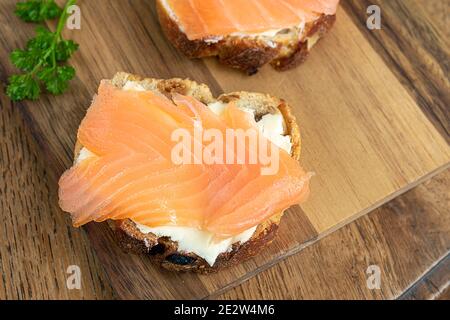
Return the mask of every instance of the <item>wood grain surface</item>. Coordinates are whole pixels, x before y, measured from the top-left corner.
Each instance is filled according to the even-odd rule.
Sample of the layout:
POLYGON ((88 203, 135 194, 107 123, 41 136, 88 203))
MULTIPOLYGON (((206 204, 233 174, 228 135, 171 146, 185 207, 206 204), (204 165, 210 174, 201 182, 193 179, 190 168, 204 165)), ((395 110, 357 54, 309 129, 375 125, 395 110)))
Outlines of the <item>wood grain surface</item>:
POLYGON ((236 288, 216 297, 220 299, 393 299, 399 297, 416 282, 420 283, 418 288, 408 295, 411 298, 435 298, 449 286, 450 275, 448 267, 448 256, 450 252, 450 196, 448 189, 450 182, 450 169, 378 209, 339 230, 296 255, 287 259, 236 288), (381 285, 379 290, 370 290, 367 286, 367 268, 372 265, 379 266, 381 273, 381 285), (433 273, 434 265, 440 266, 439 274, 433 273), (424 274, 429 273, 430 280, 421 280, 424 274), (430 290, 431 285, 437 287, 430 290))
POLYGON ((446 140, 450 143, 450 95, 448 91, 450 84, 449 76, 450 72, 449 58, 450 54, 450 31, 448 27, 450 22, 450 1, 430 0, 425 1, 417 0, 350 0, 342 2, 342 6, 349 12, 352 19, 372 45, 374 49, 384 60, 410 94, 446 140), (365 27, 366 16, 365 9, 370 5, 378 5, 382 11, 382 30, 373 32, 365 27))
POLYGON ((450 300, 450 254, 443 259, 427 274, 404 293, 400 297, 400 299, 407 300, 435 299, 438 300, 450 300))
MULTIPOLYGON (((448 158, 445 141, 448 137, 445 134, 445 113, 448 109, 442 108, 444 112, 434 111, 431 102, 425 99, 432 89, 426 86, 420 92, 421 96, 412 94, 415 85, 421 88, 420 81, 405 85, 403 77, 409 76, 395 70, 389 64, 390 55, 385 53, 378 55, 374 41, 369 37, 363 35, 365 31, 357 23, 358 17, 352 15, 355 1, 342 13, 347 19, 337 25, 336 31, 317 48, 311 57, 310 61, 302 68, 302 72, 292 85, 289 81, 282 81, 278 83, 272 82, 269 88, 267 79, 273 79, 285 76, 273 72, 269 69, 264 70, 261 74, 254 78, 252 83, 246 81, 236 73, 231 80, 227 78, 232 72, 225 71, 212 60, 206 62, 196 61, 189 61, 178 55, 165 41, 162 37, 155 35, 150 31, 158 27, 155 21, 146 21, 146 17, 154 15, 143 1, 133 1, 125 2, 128 10, 123 10, 116 0, 108 1, 108 16, 101 10, 94 10, 94 3, 83 1, 83 6, 93 6, 87 10, 83 10, 83 21, 89 29, 89 34, 85 33, 81 35, 74 32, 70 36, 75 38, 83 44, 87 41, 95 44, 76 56, 75 63, 79 72, 79 78, 73 83, 74 89, 64 96, 72 103, 68 105, 65 99, 45 97, 41 103, 31 104, 19 104, 19 110, 21 110, 26 122, 38 144, 36 151, 30 149, 35 158, 42 159, 42 153, 46 153, 46 162, 39 165, 33 159, 29 159, 36 167, 35 173, 29 172, 30 176, 37 176, 31 185, 40 186, 42 182, 41 171, 49 182, 44 183, 44 191, 46 187, 54 193, 54 179, 70 161, 71 148, 74 136, 66 133, 75 131, 86 107, 86 101, 89 101, 92 94, 102 73, 112 75, 118 66, 124 70, 147 75, 157 74, 161 77, 170 77, 176 74, 182 76, 189 76, 208 83, 217 94, 223 90, 242 89, 250 90, 253 86, 262 88, 258 91, 265 91, 296 100, 307 101, 314 101, 314 105, 304 105, 298 115, 305 129, 306 141, 317 139, 317 134, 323 141, 331 135, 333 139, 340 140, 350 139, 350 146, 345 145, 344 151, 352 158, 358 159, 358 154, 353 155, 354 147, 360 147, 356 150, 367 152, 367 156, 370 160, 368 165, 374 163, 383 163, 383 170, 376 172, 376 177, 371 177, 358 186, 367 189, 367 194, 361 197, 349 195, 351 200, 349 208, 355 208, 363 204, 370 203, 369 199, 379 198, 372 205, 377 205, 388 198, 396 195, 396 191, 403 191, 419 182, 418 179, 426 177, 428 173, 434 171, 429 167, 438 168, 445 164, 448 158), (357 65, 361 64, 375 72, 381 70, 380 79, 375 81, 371 76, 343 67, 340 62, 335 65, 330 65, 341 73, 362 78, 369 81, 368 85, 375 85, 376 89, 382 88, 389 98, 386 104, 380 99, 385 96, 375 90, 375 93, 361 85, 363 93, 358 91, 355 95, 360 98, 366 93, 370 91, 372 100, 378 101, 373 110, 367 110, 368 106, 355 108, 355 102, 346 100, 345 96, 340 95, 338 100, 344 107, 344 114, 350 113, 353 117, 357 116, 359 120, 363 119, 365 124, 369 123, 369 128, 377 134, 377 138, 365 133, 363 138, 359 137, 354 141, 348 135, 334 136, 334 131, 327 133, 317 132, 317 126, 307 125, 317 116, 313 107, 317 108, 317 114, 325 115, 330 111, 325 108, 325 102, 329 103, 331 99, 326 98, 318 104, 315 90, 320 90, 320 86, 308 83, 300 77, 310 78, 318 76, 313 74, 318 61, 330 61, 332 52, 327 50, 327 46, 336 46, 343 49, 341 54, 346 54, 341 39, 345 38, 345 28, 351 28, 351 35, 356 34, 356 40, 351 42, 353 50, 365 54, 361 61, 352 61, 357 65), (119 20, 120 29, 115 30, 113 39, 107 36, 111 31, 105 28, 101 30, 92 30, 98 22, 93 18, 102 19, 107 19, 111 14, 125 17, 124 19, 138 22, 131 25, 119 20), (419 142, 406 140, 402 130, 408 129, 411 124, 411 119, 417 124, 420 135, 419 142), (391 188, 394 190, 383 197, 378 194, 378 185, 371 189, 370 181, 385 183, 385 178, 392 173, 399 174, 386 182, 387 189, 391 188), (396 142, 392 145, 404 147, 406 142, 407 149, 395 149, 393 155, 386 156, 383 152, 385 139, 393 137, 396 142), (391 131, 385 132, 368 120, 375 120, 382 123, 391 123, 393 118, 400 120, 391 131), (129 35, 147 33, 152 45, 146 48, 142 48, 142 43, 137 41, 139 37, 129 35), (392 108, 397 101, 396 97, 400 93, 402 100, 400 108, 392 108), (418 105, 431 122, 437 128, 436 132, 417 107, 418 105), (95 61, 97 65, 95 70, 89 67, 87 61, 95 61), (385 82, 386 78, 393 83, 392 87, 380 83, 381 79, 385 82), (416 162, 416 150, 420 150, 419 155, 424 163, 416 162), (55 104, 59 106, 60 113, 54 113, 55 104), (405 110, 413 118, 403 118, 405 110), (165 63, 154 63, 155 56, 165 63), (58 138, 51 141, 47 138, 51 134, 58 138), (441 138, 437 132, 438 130, 445 138, 441 138), (145 55, 139 54, 143 49, 146 53, 145 55), (406 164, 398 168, 397 163, 406 164), (347 12, 354 18, 347 17, 347 12), (308 132, 313 135, 308 138, 308 132), (119 39, 128 39, 124 42, 119 39), (421 143, 418 149, 417 143, 421 143), (389 69, 395 71, 390 73, 389 69), (38 118, 40 122, 34 121, 38 118), (400 161, 395 163, 394 159, 400 161)), ((292 237, 287 230, 283 232, 289 235, 286 241, 282 240, 257 259, 244 266, 239 270, 234 270, 227 274, 224 281, 206 279, 200 282, 194 277, 175 278, 171 275, 157 271, 161 275, 158 281, 149 281, 149 286, 162 291, 161 287, 172 281, 178 284, 180 279, 186 289, 177 297, 201 297, 198 292, 209 294, 214 293, 216 297, 223 291, 247 279, 264 269, 278 262, 279 256, 283 258, 298 251, 303 247, 302 243, 311 237, 302 238, 292 237), (293 244, 295 249, 288 254, 283 250, 293 244)), ((64 287, 64 273, 55 278, 52 283, 57 287, 46 288, 42 283, 31 278, 23 278, 26 274, 31 273, 33 277, 42 272, 40 268, 19 273, 21 286, 14 285, 15 282, 3 281, 3 287, 7 297, 12 297, 21 292, 21 297, 39 297, 40 293, 44 297, 78 297, 82 298, 91 297, 113 297, 110 288, 103 281, 104 274, 95 262, 82 264, 85 271, 97 279, 92 280, 92 286, 82 288, 84 292, 70 295, 64 287), (28 287, 24 283, 39 284, 31 289, 15 289, 28 287)), ((408 265, 407 276, 399 273, 391 273, 392 277, 385 285, 389 286, 392 281, 392 288, 383 289, 381 294, 371 296, 388 298, 396 296, 409 285, 418 278, 417 273, 426 271, 430 261, 441 255, 445 247, 445 242, 449 240, 443 236, 449 230, 444 228, 435 230, 436 237, 441 239, 444 245, 432 250, 433 255, 416 257, 421 263, 417 265, 408 265), (397 282, 403 275, 405 279, 397 282)), ((264 277, 271 279, 271 271, 279 266, 291 273, 284 263, 298 257, 308 251, 303 252, 288 259, 248 282, 251 293, 246 292, 241 294, 241 287, 234 291, 238 297, 247 297, 264 296, 257 288, 264 277), (255 289, 254 279, 258 279, 255 289)), ((314 297, 316 293, 313 289, 316 284, 305 273, 304 278, 311 282, 305 281, 303 288, 310 288, 303 294, 299 294, 299 290, 291 287, 280 286, 286 290, 283 297, 314 297)), ((347 273, 343 272, 342 279, 347 279, 340 285, 349 288, 348 296, 359 298, 370 297, 364 291, 359 289, 356 280, 351 287, 351 282, 356 276, 351 273, 349 279, 347 273)), ((111 254, 116 254, 115 248, 109 246, 111 242, 107 238, 107 232, 106 239, 94 238, 94 244, 98 249, 105 246, 108 250, 96 250, 103 262, 110 260, 111 254)), ((328 143, 320 150, 311 150, 311 154, 305 158, 306 163, 314 164, 321 155, 333 156, 337 146, 328 143)), ((65 232, 61 234, 59 228, 54 227, 54 233, 59 235, 63 240, 68 231, 84 236, 79 231, 73 230, 64 222, 67 218, 60 214, 53 199, 47 201, 49 212, 57 212, 62 218, 65 232)), ((129 298, 134 296, 128 294, 137 288, 128 288, 137 285, 128 281, 118 271, 115 286, 117 290, 117 281, 124 281, 119 285, 122 289, 118 296, 129 298)), ((22 34, 15 31, 14 38, 7 38, 9 34, 2 35, 5 44, 17 46, 29 35, 32 28, 26 25, 20 30, 29 30, 22 34)), ((366 247, 360 246, 353 249, 350 245, 354 239, 350 234, 354 234, 355 229, 349 229, 347 238, 339 233, 342 238, 338 238, 341 243, 346 241, 350 244, 344 249, 349 255, 358 253, 366 247)), ((342 125, 347 129, 352 128, 365 129, 356 122, 347 124, 341 115, 332 114, 338 118, 338 123, 326 122, 332 129, 342 125)), ((15 18, 11 16, 2 17, 2 25, 8 25, 9 32, 13 34, 15 18)), ((437 215, 430 217, 429 224, 448 225, 448 221, 437 215)), ((7 165, 19 170, 24 164, 17 162, 14 155, 6 160, 7 165)), ((82 252, 89 249, 84 239, 80 245, 81 249, 77 249, 81 257, 92 255, 92 252, 82 252)), ((11 72, 11 66, 1 64, 1 71, 2 83, 6 82, 6 74, 11 72)), ((322 220, 318 219, 314 225, 318 229, 323 231, 329 229, 326 223, 321 227, 322 220)), ((20 256, 11 256, 8 263, 12 266, 20 263, 20 256)), ((354 86, 357 80, 351 79, 350 83, 339 84, 341 90, 354 86)), ((293 217, 288 222, 298 222, 294 217, 302 215, 301 211, 296 210, 287 216, 293 217)), ((0 4, 2 13, 12 9, 12 3, 0 4)), ((9 49, 6 45, 0 52, 2 61, 6 61, 5 57, 9 49)), ((106 265, 107 275, 111 277, 111 269, 115 269, 116 265, 106 265)), ((388 254, 386 260, 380 259, 382 264, 389 263, 393 256, 388 254)), ((173 290, 168 292, 163 292, 160 296, 170 297, 174 295, 173 290)), ((372 228, 361 229, 361 234, 371 234, 372 228)), ((346 182, 353 187, 356 175, 351 177, 346 182)), ((417 241, 417 249, 431 243, 417 241)), ((362 269, 367 260, 359 261, 358 273, 362 269)), ((344 221, 349 219, 337 215, 333 221, 344 221)), ((386 245, 385 241, 371 243, 375 247, 386 245)), ((2 98, 2 113, 8 113, 3 105, 9 102, 2 98)), ((440 99, 446 102, 445 89, 443 98, 437 95, 432 99, 440 99)), ((135 258, 123 257, 120 261, 130 262, 135 258)), ((286 282, 299 279, 286 277, 280 279, 286 282)), ((331 172, 326 166, 322 165, 319 171, 331 172)), ((20 193, 21 185, 14 185, 13 190, 20 193)), ((308 250, 323 249, 316 244, 308 250)), ((8 135, 8 138, 3 141, 7 146, 12 135, 8 135)), ((6 205, 11 205, 11 198, 5 198, 6 205)), ((11 280, 17 275, 10 268, 11 280)), ((411 226, 405 226, 405 230, 416 230, 411 226)), ((408 256, 402 257, 401 262, 406 263, 408 256)), ((100 6, 106 6, 105 1, 98 1, 100 6)), ((143 294, 143 297, 153 298, 156 296, 143 294)), ((5 253, 1 252, 2 257, 8 256, 8 249, 5 253)), ((321 80, 326 82, 331 80, 322 76, 321 80)), ((319 186, 327 185, 324 181, 319 181, 319 186)), ((339 297, 339 287, 333 296, 339 297)), ((24 196, 33 195, 30 189, 24 196)), ((409 197, 408 201, 415 204, 415 200, 409 197)), ((2 268, 4 268, 6 259, 2 259, 2 268)), ((346 173, 350 172, 350 166, 343 171, 346 173)), ((7 238, 9 244, 17 242, 7 238)), ((406 251, 414 246, 399 249, 406 251)), ((385 46, 394 52, 394 47, 385 46)), ((337 202, 338 211, 342 204, 337 202)), ((364 167, 356 169, 364 172, 364 167)), ((335 259, 339 260, 339 256, 331 256, 335 259)), ((432 187, 439 190, 438 184, 432 187)), ((400 236, 406 237, 407 231, 400 236)), ((346 261, 342 268, 349 265, 346 261)), ((14 228, 16 221, 10 224, 14 228)), ((387 223, 385 233, 389 229, 387 223)), ((143 263, 144 268, 149 264, 143 263)), ((408 60, 415 57, 408 56, 408 60)), ((318 242, 320 244, 328 238, 318 242)), ((312 256, 318 253, 313 251, 312 256)), ((393 232, 392 237, 398 233, 393 232)), ((350 215, 355 218, 358 215, 350 215)), ((429 209, 425 206, 424 211, 429 209)), ((19 123, 18 128, 23 125, 19 123)), ((64 255, 63 251, 58 253, 64 255)), ((345 58, 355 58, 345 56, 345 58)), ((300 224, 299 228, 304 225, 300 224)), ((374 219, 370 217, 366 219, 374 219)))
POLYGON ((47 167, 22 118, 19 109, 6 98, 2 87, 0 93, 0 209, 0 274, 2 275, 0 283, 0 299, 94 299, 113 298, 113 293, 106 276, 84 233, 69 227, 70 218, 62 214, 57 205, 57 195, 54 186, 54 180, 49 178, 47 167), (67 268, 72 265, 80 266, 83 290, 68 290, 66 284, 67 268))

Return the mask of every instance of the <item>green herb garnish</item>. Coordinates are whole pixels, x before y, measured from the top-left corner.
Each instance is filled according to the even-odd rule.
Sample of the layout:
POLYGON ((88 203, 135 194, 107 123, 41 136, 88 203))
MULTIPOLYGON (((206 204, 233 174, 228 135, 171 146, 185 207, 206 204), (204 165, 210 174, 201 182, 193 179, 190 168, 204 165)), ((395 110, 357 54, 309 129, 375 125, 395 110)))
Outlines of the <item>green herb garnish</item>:
MULTIPOLYGON (((25 50, 19 49, 13 51, 10 56, 11 62, 24 73, 11 76, 9 79, 9 84, 6 91, 8 96, 14 101, 18 101, 26 99, 35 100, 38 98, 41 92, 41 86, 45 87, 47 91, 55 95, 61 94, 68 88, 68 81, 72 79, 75 75, 75 69, 65 63, 78 48, 78 44, 70 40, 64 40, 61 34, 68 17, 67 8, 75 3, 77 0, 68 0, 64 8, 60 13, 60 16, 56 31, 51 33, 46 27, 41 26, 36 29, 36 36, 28 41, 25 50)), ((28 15, 24 12, 22 12, 20 17, 28 15)), ((28 2, 33 3, 38 2, 33 0, 28 2)), ((30 6, 34 12, 34 6, 30 6)), ((48 1, 42 1, 46 3, 51 3, 48 1)), ((28 16, 32 16, 30 11, 28 16)), ((26 7, 21 6, 22 9, 26 7)))
POLYGON ((20 2, 16 4, 16 8, 15 12, 18 17, 27 22, 42 22, 46 20, 51 20, 56 18, 61 15, 62 9, 56 4, 54 0, 29 0, 25 2, 20 2))

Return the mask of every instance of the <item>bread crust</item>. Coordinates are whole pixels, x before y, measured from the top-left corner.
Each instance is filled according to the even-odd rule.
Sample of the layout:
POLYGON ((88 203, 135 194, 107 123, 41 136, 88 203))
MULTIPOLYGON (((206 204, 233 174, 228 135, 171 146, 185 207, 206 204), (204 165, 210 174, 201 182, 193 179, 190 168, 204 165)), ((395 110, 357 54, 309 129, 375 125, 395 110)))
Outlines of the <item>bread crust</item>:
MULTIPOLYGON (((151 233, 145 234, 140 231, 132 220, 107 221, 116 236, 117 243, 127 252, 148 255, 154 263, 172 271, 190 271, 205 274, 215 272, 223 268, 231 266, 243 261, 255 255, 272 242, 276 235, 283 212, 279 212, 259 225, 250 240, 242 244, 238 243, 233 244, 231 251, 219 255, 214 265, 210 266, 204 259, 191 252, 179 252, 177 243, 166 237, 158 237, 151 233)), ((295 117, 292 113, 292 109, 285 101, 269 95, 245 92, 238 92, 220 95, 216 100, 207 86, 190 80, 174 79, 163 80, 149 79, 143 79, 138 76, 125 73, 117 73, 110 82, 121 89, 128 80, 139 82, 145 89, 157 91, 171 97, 171 93, 179 93, 185 95, 189 95, 206 104, 218 101, 226 102, 235 101, 244 101, 249 105, 254 106, 256 118, 266 114, 278 112, 282 114, 286 124, 286 134, 291 135, 292 147, 291 155, 296 161, 300 159, 301 145, 300 131, 295 117)), ((83 146, 78 140, 73 153, 76 160, 83 146)))
POLYGON ((162 29, 166 36, 176 48, 190 58, 201 58, 213 56, 217 56, 220 62, 231 67, 245 71, 249 75, 255 74, 261 67, 269 63, 276 69, 280 71, 284 71, 295 67, 305 61, 313 45, 331 29, 336 19, 336 15, 321 15, 314 21, 306 24, 305 28, 301 31, 294 28, 286 29, 286 33, 293 36, 281 36, 269 38, 255 37, 227 36, 216 39, 208 39, 190 40, 170 15, 160 0, 157 0, 157 11, 162 29), (307 43, 313 39, 314 43, 307 43))

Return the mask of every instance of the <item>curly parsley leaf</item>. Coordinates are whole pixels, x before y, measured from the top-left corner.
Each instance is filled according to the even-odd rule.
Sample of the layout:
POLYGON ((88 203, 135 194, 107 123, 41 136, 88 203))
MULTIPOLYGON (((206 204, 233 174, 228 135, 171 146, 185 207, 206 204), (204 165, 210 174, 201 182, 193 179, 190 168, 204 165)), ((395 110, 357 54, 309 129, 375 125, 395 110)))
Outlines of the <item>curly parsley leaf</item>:
POLYGON ((57 95, 61 94, 66 90, 68 86, 68 82, 75 76, 75 68, 68 66, 59 66, 54 69, 45 69, 37 75, 39 79, 43 81, 48 92, 53 93, 51 94, 57 95))
POLYGON ((39 97, 40 93, 40 88, 38 83, 32 76, 28 74, 22 75, 14 75, 9 78, 9 82, 10 84, 7 89, 7 95, 14 101, 18 101, 26 99, 35 100, 39 97))
POLYGON ((31 72, 38 61, 40 57, 27 50, 16 49, 11 53, 10 58, 13 64, 19 69, 25 72, 31 72))
POLYGON ((62 9, 56 4, 54 0, 27 0, 29 1, 21 2, 17 3, 15 12, 18 17, 27 22, 42 22, 46 20, 51 20, 56 18, 61 15, 62 9))
POLYGON ((54 42, 55 34, 46 28, 42 26, 38 26, 36 29, 36 36, 28 41, 26 47, 29 50, 44 50, 49 49, 53 42, 54 42))
POLYGON ((36 30, 36 37, 28 41, 25 50, 18 49, 14 50, 10 55, 10 60, 16 67, 22 71, 27 72, 31 72, 34 68, 40 61, 40 60, 51 47, 54 40, 54 34, 42 27, 38 27, 36 30))
POLYGON ((80 46, 73 41, 71 40, 61 40, 56 47, 56 60, 59 62, 64 62, 68 60, 72 55, 78 48, 80 46))

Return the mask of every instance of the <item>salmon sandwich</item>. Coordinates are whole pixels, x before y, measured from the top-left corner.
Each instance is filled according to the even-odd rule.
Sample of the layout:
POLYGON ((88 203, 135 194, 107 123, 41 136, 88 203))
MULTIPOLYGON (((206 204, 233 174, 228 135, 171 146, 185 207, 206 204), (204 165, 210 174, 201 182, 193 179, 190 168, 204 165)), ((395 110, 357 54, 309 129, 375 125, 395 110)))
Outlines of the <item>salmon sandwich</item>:
POLYGON ((261 66, 269 63, 276 69, 281 71, 293 68, 305 60, 311 49, 331 28, 335 21, 339 0, 184 0, 157 0, 157 10, 162 28, 168 39, 182 52, 190 58, 199 58, 213 56, 217 56, 222 63, 235 68, 243 70, 249 74, 255 74, 261 66))
POLYGON ((119 244, 129 251, 150 256, 158 264, 173 271, 213 272, 244 260, 254 255, 273 240, 284 211, 292 206, 303 202, 308 197, 311 174, 304 171, 298 162, 300 155, 300 135, 298 126, 289 106, 283 100, 260 93, 237 92, 214 98, 208 86, 188 80, 174 79, 166 80, 144 79, 125 73, 119 73, 111 80, 102 80, 97 94, 79 128, 73 166, 62 175, 59 182, 59 199, 61 208, 71 214, 74 226, 78 227, 91 222, 107 222, 115 232, 119 244))

